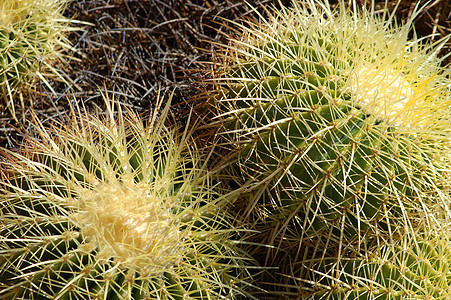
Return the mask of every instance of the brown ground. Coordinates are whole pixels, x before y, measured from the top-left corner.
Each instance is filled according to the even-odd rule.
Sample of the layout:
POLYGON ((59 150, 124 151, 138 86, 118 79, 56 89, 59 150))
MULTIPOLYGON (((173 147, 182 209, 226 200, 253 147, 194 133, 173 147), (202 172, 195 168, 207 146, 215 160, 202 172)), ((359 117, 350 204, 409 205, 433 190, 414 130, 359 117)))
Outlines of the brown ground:
MULTIPOLYGON (((90 23, 92 25, 79 25, 85 30, 73 33, 70 38, 78 52, 74 56, 79 60, 73 59, 62 67, 67 77, 73 82, 70 89, 57 82, 52 82, 59 95, 51 97, 43 86, 38 87, 40 92, 33 102, 33 109, 37 117, 44 122, 64 117, 70 110, 70 104, 84 105, 89 111, 102 111, 104 106, 102 96, 103 90, 137 112, 146 114, 155 102, 159 91, 166 96, 174 92, 173 102, 179 109, 185 107, 185 103, 197 92, 193 81, 203 75, 195 71, 199 66, 198 61, 209 61, 210 55, 201 49, 213 49, 209 41, 224 41, 224 36, 218 32, 228 32, 223 18, 237 21, 254 16, 242 1, 236 0, 219 1, 208 0, 79 0, 71 3, 65 13, 69 17, 90 23)), ((451 33, 451 2, 447 0, 436 0, 429 3, 415 23, 416 32, 420 36, 436 34, 432 39, 436 40, 451 33)), ((0 109, 0 147, 14 148, 21 142, 24 130, 28 128, 32 109, 29 107, 22 111, 17 107, 23 117, 18 122, 14 121, 8 111, 0 109)), ((402 21, 409 17, 417 1, 409 0, 401 0, 396 16, 402 21)), ((260 5, 269 6, 280 1, 274 0, 260 1, 260 5)), ((441 55, 450 54, 451 42, 448 42, 441 55)), ((389 0, 389 7, 393 8, 397 0, 389 0)), ((361 5, 370 0, 356 0, 361 5)), ((257 1, 247 1, 256 6, 257 1)), ((375 0, 379 5, 385 1, 375 0)), ((446 64, 451 62, 448 57, 446 64)))

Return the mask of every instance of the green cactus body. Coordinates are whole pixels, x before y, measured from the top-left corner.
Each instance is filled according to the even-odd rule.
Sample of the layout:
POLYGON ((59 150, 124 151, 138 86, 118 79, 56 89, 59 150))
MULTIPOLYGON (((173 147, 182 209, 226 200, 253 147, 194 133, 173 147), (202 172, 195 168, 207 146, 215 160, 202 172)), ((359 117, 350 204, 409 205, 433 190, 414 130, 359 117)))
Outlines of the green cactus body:
POLYGON ((364 11, 351 13, 342 7, 341 13, 334 12, 322 1, 309 1, 305 8, 293 2, 293 8, 274 12, 262 25, 245 24, 241 40, 236 40, 228 47, 220 66, 222 70, 217 98, 213 105, 219 110, 219 123, 223 124, 222 134, 226 145, 233 145, 234 173, 244 178, 239 184, 250 183, 254 185, 244 203, 247 213, 259 219, 261 235, 259 239, 276 246, 277 250, 289 249, 295 256, 304 245, 330 245, 321 249, 339 251, 331 245, 370 241, 384 232, 389 232, 410 223, 416 211, 425 209, 433 197, 438 202, 444 201, 444 193, 439 190, 443 180, 444 163, 436 157, 449 157, 449 118, 447 114, 450 104, 445 75, 441 75, 438 63, 428 48, 407 40, 408 25, 398 28, 376 18, 372 13, 364 11))
POLYGON ((5 0, 0 6, 0 56, 0 91, 6 104, 15 117, 14 101, 17 92, 32 87, 33 80, 39 77, 43 79, 58 75, 58 71, 52 67, 53 61, 62 59, 62 51, 70 47, 65 35, 69 29, 67 20, 62 16, 65 0, 38 1, 26 0, 5 0))
POLYGON ((382 299, 386 300, 429 299, 447 299, 451 297, 450 247, 449 234, 441 235, 433 234, 429 236, 422 235, 415 238, 402 239, 393 245, 387 244, 375 250, 371 257, 336 261, 323 262, 320 268, 310 273, 312 277, 305 281, 310 283, 304 285, 305 296, 298 297, 301 299, 315 299, 344 300, 359 299, 363 300, 382 299), (312 281, 316 284, 311 285, 312 281))
POLYGON ((219 210, 228 198, 220 195, 202 161, 202 154, 196 149, 188 131, 180 134, 173 128, 167 128, 163 124, 169 105, 159 119, 153 119, 145 128, 141 119, 131 116, 114 118, 112 114, 108 120, 102 121, 94 117, 77 117, 70 125, 50 131, 41 129, 41 139, 31 141, 31 147, 23 155, 11 153, 4 160, 5 177, 1 185, 0 244, 0 299, 231 299, 244 294, 244 265, 248 258, 239 252, 232 237, 237 235, 231 217, 219 210))

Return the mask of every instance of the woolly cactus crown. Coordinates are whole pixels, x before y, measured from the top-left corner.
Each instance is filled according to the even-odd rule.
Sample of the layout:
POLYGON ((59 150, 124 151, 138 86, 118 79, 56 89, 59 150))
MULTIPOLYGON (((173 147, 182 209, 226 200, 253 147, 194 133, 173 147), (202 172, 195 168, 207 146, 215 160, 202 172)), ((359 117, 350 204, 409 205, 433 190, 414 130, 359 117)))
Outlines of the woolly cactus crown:
POLYGON ((336 96, 351 92, 353 105, 397 128, 401 132, 405 132, 410 127, 436 127, 438 123, 448 123, 446 108, 450 107, 448 75, 440 65, 441 59, 436 56, 447 37, 433 44, 428 44, 419 39, 409 39, 413 21, 422 8, 417 7, 407 22, 401 25, 397 24, 394 15, 384 11, 378 14, 374 11, 374 7, 358 9, 356 3, 352 12, 341 0, 338 9, 331 8, 327 1, 308 0, 303 5, 294 0, 289 8, 283 6, 280 10, 267 10, 268 17, 261 16, 261 23, 250 22, 239 26, 238 39, 232 38, 232 44, 225 47, 224 61, 219 63, 220 70, 224 65, 225 76, 233 81, 247 80, 253 82, 266 76, 305 76, 305 86, 285 86, 286 90, 275 89, 272 96, 276 97, 291 90, 312 87, 316 88, 339 87, 336 96), (242 72, 252 64, 248 74, 242 72), (315 82, 315 77, 322 80, 315 82))
POLYGON ((237 234, 232 218, 219 210, 228 200, 212 182, 212 175, 206 168, 202 151, 196 148, 189 128, 181 133, 174 127, 165 127, 169 103, 157 118, 157 112, 147 124, 130 112, 125 113, 120 110, 115 118, 113 106, 108 105, 108 118, 102 120, 97 117, 78 115, 67 125, 50 130, 40 127, 41 139, 30 139, 30 146, 23 154, 11 153, 7 154, 3 165, 5 172, 0 191, 1 206, 0 215, 0 298, 5 299, 59 299, 64 297, 82 299, 184 299, 235 297, 244 292, 242 283, 246 258, 236 247, 232 236, 237 234))

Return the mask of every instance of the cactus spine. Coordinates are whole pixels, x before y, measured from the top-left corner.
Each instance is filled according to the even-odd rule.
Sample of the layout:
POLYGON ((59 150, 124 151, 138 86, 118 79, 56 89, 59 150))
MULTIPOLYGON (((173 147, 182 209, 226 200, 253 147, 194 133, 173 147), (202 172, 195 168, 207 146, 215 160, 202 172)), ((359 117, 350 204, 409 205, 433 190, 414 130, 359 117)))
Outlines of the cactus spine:
MULTIPOLYGON (((340 10, 335 11, 324 1, 310 0, 303 6, 293 0, 292 7, 268 12, 270 16, 259 24, 250 23, 239 27, 243 31, 229 46, 223 46, 225 54, 220 61, 219 82, 214 104, 225 145, 233 145, 229 160, 234 167, 231 172, 242 177, 241 185, 250 184, 250 192, 241 205, 261 233, 256 239, 275 246, 274 251, 283 253, 274 264, 279 266, 311 256, 340 255, 351 248, 357 252, 375 243, 383 244, 396 235, 410 231, 418 216, 438 205, 447 206, 448 198, 442 188, 449 169, 450 105, 449 86, 446 75, 439 66, 440 60, 434 56, 435 45, 426 46, 415 40, 408 41, 409 22, 402 26, 391 25, 392 15, 377 16, 374 11, 349 11, 341 0, 340 10)), ((275 256, 270 254, 264 258, 271 261, 275 256)))
POLYGON ((58 75, 58 71, 53 67, 53 61, 62 59, 62 50, 70 48, 69 44, 65 36, 69 29, 68 22, 62 15, 66 0, 3 0, 0 6, 0 89, 3 100, 15 118, 14 100, 18 98, 18 92, 31 88, 34 80, 40 78, 47 84, 45 78, 58 75))
POLYGON ((219 210, 227 200, 213 184, 211 173, 206 170, 201 151, 195 148, 189 129, 179 134, 175 127, 166 127, 164 123, 169 108, 168 104, 159 118, 155 117, 147 124, 131 113, 118 112, 118 117, 114 117, 113 106, 109 106, 109 118, 100 121, 99 117, 78 116, 63 128, 40 129, 41 139, 30 140, 30 147, 22 154, 8 153, 4 161, 4 179, 1 184, 0 245, 0 298, 5 299, 231 299, 245 293, 243 279, 246 256, 237 251, 233 238, 237 230, 232 224, 232 218, 219 210))

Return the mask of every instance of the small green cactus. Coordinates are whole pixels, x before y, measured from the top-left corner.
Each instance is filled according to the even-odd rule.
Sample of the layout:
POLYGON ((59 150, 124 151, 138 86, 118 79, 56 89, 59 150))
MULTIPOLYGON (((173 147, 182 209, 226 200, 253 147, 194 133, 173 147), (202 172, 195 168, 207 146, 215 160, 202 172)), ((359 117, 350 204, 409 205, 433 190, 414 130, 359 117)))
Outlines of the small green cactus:
POLYGON ((3 0, 0 6, 0 91, 2 95, 2 99, 15 118, 15 111, 14 104, 18 97, 18 92, 32 87, 35 79, 40 78, 46 83, 46 77, 58 75, 58 71, 52 66, 52 61, 62 59, 62 50, 70 48, 69 43, 65 36, 69 29, 68 22, 62 15, 66 0, 3 0))
POLYGON ((360 258, 322 261, 320 267, 316 266, 315 272, 309 272, 310 277, 302 279, 298 282, 301 290, 298 295, 303 295, 291 299, 306 299, 352 300, 356 299, 365 300, 381 299, 388 300, 414 300, 425 299, 443 300, 451 298, 451 244, 449 231, 430 232, 404 238, 392 244, 383 245, 369 252, 365 257, 360 258))
POLYGON ((238 233, 232 218, 219 209, 229 201, 213 183, 211 173, 206 167, 200 150, 196 149, 189 130, 179 133, 175 128, 164 125, 169 106, 147 124, 131 113, 119 112, 115 118, 111 104, 108 110, 109 117, 104 119, 80 115, 61 128, 46 129, 41 126, 39 131, 41 138, 29 140, 29 146, 23 154, 9 152, 3 156, 3 179, 0 186, 0 299, 232 299, 245 293, 244 277, 247 273, 244 267, 250 260, 239 251, 233 238, 238 233))
POLYGON ((333 10, 326 1, 310 0, 303 4, 293 1, 291 7, 267 12, 269 16, 258 24, 249 22, 239 28, 243 31, 227 46, 223 46, 224 54, 218 63, 217 90, 213 103, 224 144, 232 150, 227 160, 235 167, 230 171, 243 178, 238 184, 250 186, 249 196, 239 206, 245 209, 244 215, 252 218, 261 234, 256 240, 275 246, 272 250, 284 251, 281 265, 289 257, 302 259, 308 249, 320 256, 340 253, 345 247, 359 247, 410 229, 418 212, 426 210, 437 202, 446 202, 442 187, 449 165, 451 123, 449 113, 450 103, 449 79, 440 67, 440 60, 434 54, 439 44, 423 45, 419 40, 407 40, 411 21, 402 26, 392 25, 393 15, 379 15, 366 9, 350 11, 341 0, 338 10, 333 10))

